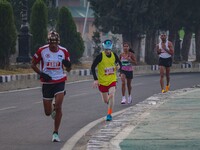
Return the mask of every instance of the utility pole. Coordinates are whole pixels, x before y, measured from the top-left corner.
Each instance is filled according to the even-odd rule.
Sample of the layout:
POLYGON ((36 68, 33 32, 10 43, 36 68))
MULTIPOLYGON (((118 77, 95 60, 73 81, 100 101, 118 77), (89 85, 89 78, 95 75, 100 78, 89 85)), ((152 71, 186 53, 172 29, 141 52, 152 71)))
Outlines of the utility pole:
POLYGON ((85 32, 87 23, 88 13, 90 5, 90 2, 88 2, 87 5, 85 18, 84 23, 82 34, 82 37, 84 42, 85 48, 85 53, 84 51, 86 58, 88 56, 88 52, 87 45, 85 39, 85 32))

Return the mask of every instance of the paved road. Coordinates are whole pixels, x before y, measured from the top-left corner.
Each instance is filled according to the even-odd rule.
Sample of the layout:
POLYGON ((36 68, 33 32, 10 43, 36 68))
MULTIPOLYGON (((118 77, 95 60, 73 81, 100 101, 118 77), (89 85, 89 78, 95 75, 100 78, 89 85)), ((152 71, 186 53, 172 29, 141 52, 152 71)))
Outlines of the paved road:
MULTIPOLYGON (((55 150, 60 149, 69 138, 84 126, 93 121, 106 115, 106 107, 101 100, 100 95, 96 89, 92 89, 92 82, 90 81, 83 82, 70 84, 66 85, 67 93, 63 106, 63 118, 60 130, 60 134, 62 141, 61 143, 52 143, 51 139, 53 124, 53 120, 45 116, 43 112, 43 108, 41 98, 41 89, 39 88, 18 91, 2 92, 0 94, 0 103, 1 101, 0 110, 0 129, 0 149, 27 150, 34 150, 32 149, 43 150, 47 149, 50 150, 55 150)), ((133 95, 134 101, 133 105, 138 102, 143 100, 152 95, 160 92, 159 79, 159 75, 150 75, 148 76, 138 76, 134 78, 133 85, 133 95)), ((171 77, 172 82, 171 83, 172 90, 189 87, 195 84, 200 83, 199 73, 182 73, 177 74, 173 74, 171 77)), ((123 109, 128 107, 128 105, 120 105, 121 96, 120 87, 120 82, 119 82, 117 91, 115 107, 115 112, 123 109)))

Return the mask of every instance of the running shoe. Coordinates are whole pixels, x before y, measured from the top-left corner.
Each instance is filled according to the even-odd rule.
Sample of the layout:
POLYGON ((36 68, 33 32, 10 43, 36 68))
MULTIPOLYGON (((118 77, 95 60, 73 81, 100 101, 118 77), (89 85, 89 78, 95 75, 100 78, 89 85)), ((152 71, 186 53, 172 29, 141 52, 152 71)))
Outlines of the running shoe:
POLYGON ((121 104, 126 104, 126 99, 127 98, 123 97, 122 98, 121 104))
POLYGON ((166 87, 165 91, 168 92, 170 88, 170 85, 166 85, 166 87))
POLYGON ((106 117, 106 121, 111 121, 112 119, 112 117, 109 113, 106 117))
POLYGON ((165 93, 166 93, 166 91, 164 89, 160 92, 165 93))
POLYGON ((57 133, 53 133, 52 140, 52 142, 60 142, 61 141, 57 133))
POLYGON ((132 103, 132 97, 130 96, 129 95, 127 103, 130 104, 132 103))

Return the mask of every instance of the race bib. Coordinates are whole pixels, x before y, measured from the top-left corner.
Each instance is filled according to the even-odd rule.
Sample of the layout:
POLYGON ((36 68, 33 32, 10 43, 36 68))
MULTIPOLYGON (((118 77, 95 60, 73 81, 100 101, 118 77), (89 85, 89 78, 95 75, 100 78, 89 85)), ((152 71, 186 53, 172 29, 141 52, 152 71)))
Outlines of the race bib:
POLYGON ((114 67, 108 67, 110 68, 105 68, 105 75, 109 75, 114 74, 114 69, 115 71, 114 67))

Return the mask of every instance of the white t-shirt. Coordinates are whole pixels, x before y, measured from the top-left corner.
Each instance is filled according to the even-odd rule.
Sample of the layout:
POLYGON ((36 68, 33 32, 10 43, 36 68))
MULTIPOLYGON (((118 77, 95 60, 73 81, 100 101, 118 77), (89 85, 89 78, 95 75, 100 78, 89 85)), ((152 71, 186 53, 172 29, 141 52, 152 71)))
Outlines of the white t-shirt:
MULTIPOLYGON (((63 68, 62 61, 64 59, 70 61, 69 53, 68 52, 64 47, 58 46, 58 50, 59 51, 55 52, 50 51, 49 46, 50 45, 46 45, 44 46, 39 48, 37 52, 34 54, 33 58, 38 64, 40 61, 40 70, 45 73, 52 77, 52 80, 49 82, 47 83, 55 83, 64 82, 67 78, 63 68)), ((41 77, 41 81, 44 82, 42 78, 41 77)))
MULTIPOLYGON (((159 49, 161 49, 161 54, 160 52, 159 57, 164 58, 168 58, 172 56, 164 50, 161 45, 161 41, 158 46, 159 46, 159 49)), ((165 44, 167 49, 168 50, 169 50, 168 41, 168 39, 165 44)))

